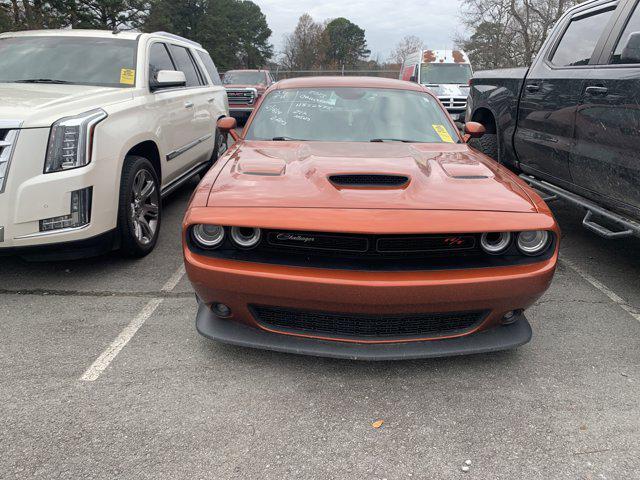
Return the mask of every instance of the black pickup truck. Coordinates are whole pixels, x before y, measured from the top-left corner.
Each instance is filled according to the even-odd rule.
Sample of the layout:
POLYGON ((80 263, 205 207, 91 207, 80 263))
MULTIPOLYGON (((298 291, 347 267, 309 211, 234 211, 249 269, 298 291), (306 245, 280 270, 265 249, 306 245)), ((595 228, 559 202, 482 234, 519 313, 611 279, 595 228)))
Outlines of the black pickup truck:
POLYGON ((558 22, 530 68, 484 71, 474 74, 465 120, 481 122, 488 133, 476 141, 476 147, 512 169, 522 173, 521 177, 545 195, 548 201, 559 197, 586 208, 585 227, 606 238, 640 237, 640 0, 596 0, 582 3, 568 11, 558 22))

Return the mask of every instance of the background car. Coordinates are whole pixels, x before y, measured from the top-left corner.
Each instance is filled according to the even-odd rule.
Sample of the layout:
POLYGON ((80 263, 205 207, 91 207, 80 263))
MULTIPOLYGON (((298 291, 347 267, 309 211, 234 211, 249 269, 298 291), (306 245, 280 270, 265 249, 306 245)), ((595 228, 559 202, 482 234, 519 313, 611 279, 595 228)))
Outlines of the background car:
POLYGON ((473 71, 467 54, 461 50, 420 50, 407 56, 401 66, 400 79, 419 83, 431 89, 445 107, 455 121, 463 122, 467 104, 467 97, 469 93, 469 84, 473 71))
POLYGON ((154 248, 162 220, 161 199, 195 175, 206 171, 226 148, 226 137, 216 130, 216 121, 228 114, 227 98, 212 59, 202 47, 186 39, 163 33, 148 34, 74 30, 31 31, 0 34, 0 253, 16 253, 33 257, 81 257, 120 248, 123 253, 134 256, 146 255, 154 248))
POLYGON ((227 92, 230 114, 234 117, 244 122, 250 115, 259 99, 264 93, 275 81, 269 70, 255 70, 246 69, 242 70, 230 70, 224 73, 223 82, 227 92))
POLYGON ((557 263, 559 231, 553 217, 541 198, 517 177, 465 143, 471 135, 481 135, 484 129, 480 124, 469 122, 463 138, 434 95, 426 87, 396 80, 352 77, 286 79, 270 88, 247 123, 242 139, 234 131, 235 119, 221 119, 218 127, 236 136, 237 143, 207 175, 192 198, 182 229, 186 269, 199 301, 196 325, 201 334, 223 342, 290 352, 357 359, 412 358, 492 351, 516 347, 530 341, 531 329, 523 313, 549 286, 557 263))

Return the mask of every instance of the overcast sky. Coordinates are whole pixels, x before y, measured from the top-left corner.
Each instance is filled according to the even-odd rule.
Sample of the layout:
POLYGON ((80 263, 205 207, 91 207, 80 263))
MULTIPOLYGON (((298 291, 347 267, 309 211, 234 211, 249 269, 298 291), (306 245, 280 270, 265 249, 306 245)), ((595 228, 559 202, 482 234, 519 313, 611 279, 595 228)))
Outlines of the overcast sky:
POLYGON ((283 35, 294 30, 299 17, 304 13, 308 13, 317 21, 344 16, 365 30, 368 46, 374 56, 378 52, 384 60, 399 40, 406 35, 417 35, 431 48, 451 48, 455 34, 464 32, 459 23, 459 0, 300 0, 253 0, 262 9, 273 32, 271 39, 277 52, 281 51, 283 35))

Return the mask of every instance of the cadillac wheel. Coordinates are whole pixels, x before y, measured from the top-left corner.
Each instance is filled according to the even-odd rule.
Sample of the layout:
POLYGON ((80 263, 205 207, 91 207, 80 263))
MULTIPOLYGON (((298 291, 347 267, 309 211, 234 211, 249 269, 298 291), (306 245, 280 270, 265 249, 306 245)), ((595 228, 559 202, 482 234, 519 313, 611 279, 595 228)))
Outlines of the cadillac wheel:
POLYGON ((158 177, 151 163, 146 158, 132 156, 127 158, 123 171, 121 183, 119 221, 122 251, 129 256, 141 257, 147 254, 154 248, 159 232, 161 220, 161 207, 158 177))

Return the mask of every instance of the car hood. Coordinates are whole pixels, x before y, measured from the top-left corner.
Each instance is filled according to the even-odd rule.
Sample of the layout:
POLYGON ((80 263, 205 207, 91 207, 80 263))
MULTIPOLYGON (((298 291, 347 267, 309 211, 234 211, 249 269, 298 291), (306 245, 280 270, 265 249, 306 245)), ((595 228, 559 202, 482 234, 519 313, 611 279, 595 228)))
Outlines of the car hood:
POLYGON ((487 157, 463 144, 338 143, 324 142, 270 142, 248 141, 239 143, 222 169, 215 169, 218 178, 208 178, 212 184, 207 205, 217 207, 291 207, 304 208, 445 210, 533 212, 537 210, 516 176, 487 157), (336 186, 328 177, 345 174, 352 175, 383 174, 406 177, 409 182, 399 186, 374 187, 363 185, 336 186))
POLYGON ((66 85, 30 84, 0 83, 0 120, 14 120, 22 122, 23 128, 47 127, 60 118, 77 114, 109 104, 131 99, 132 95, 131 90, 125 89, 89 86, 66 85))

